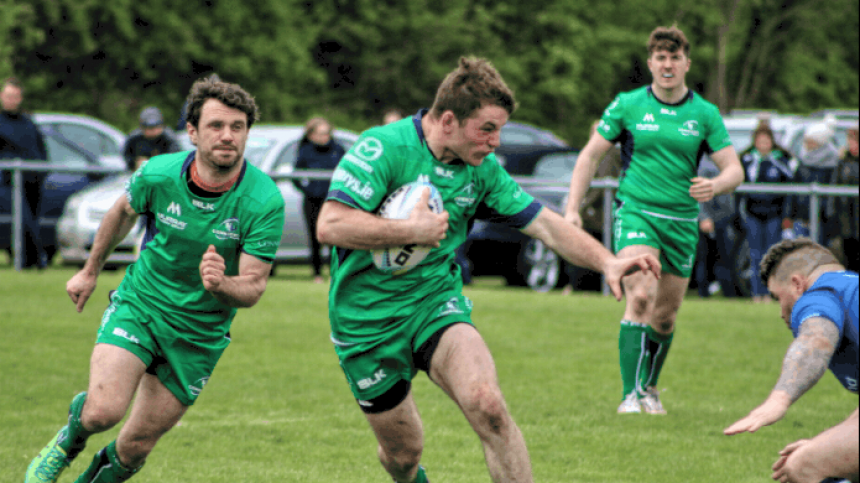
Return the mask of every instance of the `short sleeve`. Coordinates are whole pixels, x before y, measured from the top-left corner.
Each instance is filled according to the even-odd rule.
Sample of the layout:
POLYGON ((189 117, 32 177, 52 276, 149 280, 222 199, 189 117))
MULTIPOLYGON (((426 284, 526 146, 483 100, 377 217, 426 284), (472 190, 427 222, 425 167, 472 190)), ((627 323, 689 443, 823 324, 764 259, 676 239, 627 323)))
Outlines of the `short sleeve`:
POLYGON ((614 143, 624 130, 624 108, 622 94, 619 94, 607 107, 604 111, 597 128, 597 132, 606 139, 614 143))
POLYGON ((242 245, 242 251, 254 256, 259 259, 270 263, 274 261, 276 253, 281 241, 285 219, 285 203, 279 192, 277 196, 271 196, 263 206, 258 217, 250 227, 242 245))
POLYGON ((336 200, 349 206, 369 212, 373 212, 382 202, 389 189, 389 185, 392 180, 392 167, 396 161, 399 149, 391 143, 386 143, 386 139, 373 129, 364 133, 343 157, 334 171, 330 185, 327 200, 336 200))
POLYGON ((525 191, 521 187, 495 160, 488 160, 483 161, 493 168, 488 178, 488 184, 486 194, 483 199, 481 209, 482 213, 480 217, 494 222, 501 223, 516 229, 522 229, 528 226, 536 217, 542 208, 541 204, 525 191))
POLYGON ((791 322, 791 329, 795 337, 797 337, 804 322, 810 318, 815 317, 820 317, 832 321, 838 329, 841 338, 843 334, 845 321, 845 313, 843 308, 837 295, 829 290, 814 290, 804 294, 796 303, 792 311, 791 322))
POLYGON ((147 175, 147 163, 135 172, 125 185, 125 192, 129 203, 136 213, 141 214, 148 212, 150 204, 150 199, 153 189, 150 178, 147 175))
POLYGON ((714 107, 713 107, 708 127, 706 141, 709 148, 709 152, 716 152, 732 144, 723 120, 718 110, 714 107))

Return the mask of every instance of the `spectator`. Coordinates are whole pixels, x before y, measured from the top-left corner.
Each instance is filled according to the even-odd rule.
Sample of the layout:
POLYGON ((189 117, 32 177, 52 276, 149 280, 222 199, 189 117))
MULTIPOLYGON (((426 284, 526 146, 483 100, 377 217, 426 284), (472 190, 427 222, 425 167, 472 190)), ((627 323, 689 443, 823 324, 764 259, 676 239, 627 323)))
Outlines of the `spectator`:
MULTIPOLYGON (((582 202, 582 210, 583 228, 596 238, 601 239, 604 230, 603 191, 595 189, 587 191, 582 202)), ((621 156, 620 147, 616 144, 602 157, 595 174, 595 178, 619 178, 621 171, 621 156)), ((563 295, 571 294, 576 287, 580 286, 580 282, 590 273, 594 272, 582 267, 564 262, 565 273, 569 281, 562 291, 563 295)), ((601 120, 597 119, 591 124, 589 138, 594 135, 601 120)))
MULTIPOLYGON (((858 216, 860 216, 860 200, 856 197, 834 197, 830 199, 830 212, 836 228, 831 243, 831 248, 844 265, 850 270, 857 272, 860 268, 858 248, 858 216)), ((858 123, 856 123, 847 130, 847 145, 843 150, 833 175, 832 184, 860 186, 860 160, 858 160, 858 123)))
MULTIPOLYGON (((344 148, 334 141, 332 134, 332 125, 323 117, 314 117, 306 122, 304 135, 301 139, 295 169, 328 170, 334 170, 341 158, 345 153, 344 148)), ((320 209, 328 193, 330 180, 311 180, 304 178, 293 182, 304 195, 303 209, 310 244, 311 260, 315 283, 323 283, 321 246, 316 234, 316 227, 320 209)))
MULTIPOLYGON (((803 143, 798 157, 800 162, 795 181, 799 183, 813 183, 826 184, 830 182, 834 174, 836 166, 839 160, 839 154, 832 141, 834 132, 828 122, 819 122, 807 127, 804 133, 803 143)), ((790 199, 789 218, 795 221, 794 226, 797 236, 811 236, 810 217, 810 195, 792 195, 790 199)), ((826 216, 823 212, 817 227, 818 231, 818 242, 827 246, 825 240, 829 237, 823 228, 827 226, 826 216)))
MULTIPOLYGON (((766 286, 759 277, 759 265, 768 248, 782 239, 782 227, 791 227, 791 221, 788 215, 790 196, 784 194, 762 193, 746 193, 740 196, 740 206, 746 235, 749 245, 752 274, 751 281, 751 295, 754 303, 766 303, 771 300, 766 286)), ((766 121, 762 121, 752 134, 753 145, 741 154, 741 159, 744 169, 746 183, 789 183, 795 179, 795 162, 789 152, 776 144, 773 132, 766 121)))
POLYGON ((404 117, 403 113, 400 109, 396 108, 390 108, 385 111, 383 118, 383 124, 389 124, 400 120, 404 117))
MULTIPOLYGON (((36 125, 21 109, 24 93, 21 83, 15 78, 9 78, 4 81, 0 95, 0 103, 2 107, 0 114, 0 160, 19 159, 23 161, 47 162, 47 149, 43 136, 36 125)), ((24 193, 22 210, 23 228, 23 267, 43 269, 47 264, 47 257, 41 239, 39 220, 44 179, 47 172, 23 172, 24 193)), ((11 185, 11 173, 3 173, 2 184, 11 185)))
MULTIPOLYGON (((732 278, 732 251, 737 237, 736 232, 731 228, 738 216, 737 207, 734 196, 730 194, 716 195, 711 201, 699 204, 701 208, 699 218, 700 244, 698 248, 696 264, 694 271, 700 297, 707 297, 711 295, 710 286, 711 274, 719 285, 723 297, 733 297, 741 295, 732 278)), ((719 173, 719 169, 708 156, 704 156, 700 162, 698 173, 699 177, 710 178, 716 177, 719 173)))
POLYGON ((136 171, 143 162, 156 155, 178 152, 182 149, 172 132, 165 128, 163 116, 157 107, 150 106, 142 110, 140 116, 140 129, 135 130, 130 133, 123 148, 123 154, 129 171, 136 171))

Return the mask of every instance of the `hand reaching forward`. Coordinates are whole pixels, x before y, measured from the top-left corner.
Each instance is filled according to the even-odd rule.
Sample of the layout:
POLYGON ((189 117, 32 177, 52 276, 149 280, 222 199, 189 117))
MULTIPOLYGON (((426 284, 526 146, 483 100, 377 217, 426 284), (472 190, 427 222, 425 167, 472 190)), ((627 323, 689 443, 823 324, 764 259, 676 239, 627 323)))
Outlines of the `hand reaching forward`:
POLYGON ((223 257, 220 256, 213 245, 209 245, 208 249, 203 255, 199 268, 202 281, 205 289, 210 292, 218 290, 225 277, 224 273, 226 268, 223 257))
POLYGON ((409 220, 413 225, 414 243, 418 245, 434 247, 440 246, 440 241, 446 237, 446 233, 448 229, 448 221, 449 215, 447 211, 437 214, 431 211, 429 205, 430 188, 423 188, 420 200, 411 211, 409 220))
POLYGON ((652 254, 645 254, 627 258, 618 258, 610 261, 604 272, 606 282, 609 286, 611 291, 617 300, 622 300, 623 294, 621 286, 621 279, 626 276, 639 271, 649 271, 654 274, 658 280, 661 275, 661 265, 658 259, 652 254))
POLYGON ((751 411, 748 415, 724 430, 724 435, 732 435, 744 432, 754 432, 764 426, 770 425, 780 420, 786 413, 791 403, 789 396, 781 397, 780 392, 776 395, 772 395, 763 403, 758 407, 751 411))

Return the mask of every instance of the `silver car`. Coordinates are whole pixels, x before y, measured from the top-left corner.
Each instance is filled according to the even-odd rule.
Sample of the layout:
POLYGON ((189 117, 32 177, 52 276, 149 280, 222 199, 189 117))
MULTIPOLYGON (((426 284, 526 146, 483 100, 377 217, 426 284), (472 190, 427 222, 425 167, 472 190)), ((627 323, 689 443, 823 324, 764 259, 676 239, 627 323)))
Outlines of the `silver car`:
MULTIPOLYGON (((57 235, 62 259, 65 264, 82 266, 87 258, 100 222, 115 201, 124 191, 124 185, 132 174, 128 173, 113 177, 77 193, 69 198, 59 222, 57 235)), ((245 158, 251 163, 272 176, 290 175, 293 171, 303 130, 302 126, 258 125, 251 128, 245 150, 245 158)), ((278 179, 277 184, 285 201, 285 223, 281 243, 276 255, 275 263, 303 263, 310 260, 309 240, 302 209, 303 194, 295 188, 290 179, 278 179)), ((139 224, 116 248, 106 262, 109 268, 131 263, 136 259, 143 233, 139 224)), ((348 150, 358 137, 357 133, 344 130, 334 130, 334 140, 348 150)), ((180 136, 183 147, 192 149, 193 147, 185 136, 180 136)))

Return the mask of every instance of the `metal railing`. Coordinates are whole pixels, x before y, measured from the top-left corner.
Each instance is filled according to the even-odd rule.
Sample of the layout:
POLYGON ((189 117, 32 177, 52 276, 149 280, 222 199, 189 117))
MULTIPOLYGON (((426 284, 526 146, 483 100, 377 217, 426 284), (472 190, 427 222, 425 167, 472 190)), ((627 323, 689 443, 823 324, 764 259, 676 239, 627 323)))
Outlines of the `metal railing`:
MULTIPOLYGON (((82 173, 121 173, 121 169, 102 167, 60 167, 47 163, 39 163, 16 160, 9 162, 0 162, 0 171, 12 171, 12 215, 0 215, 0 224, 12 222, 12 241, 15 269, 21 271, 23 264, 22 256, 23 238, 23 220, 21 206, 23 198, 23 171, 82 173)), ((809 184, 772 184, 762 183, 750 184, 744 183, 736 191, 742 193, 780 193, 810 196, 810 235, 812 239, 818 239, 821 201, 821 197, 859 197, 858 188, 854 186, 836 186, 813 183, 809 184)), ((592 181, 590 188, 603 190, 603 244, 611 250, 612 205, 619 181, 614 178, 600 178, 592 181)), ((568 182, 555 179, 528 177, 513 177, 522 187, 539 186, 547 192, 566 195, 570 186, 568 182)), ((296 170, 290 173, 272 174, 275 181, 298 179, 330 179, 331 171, 309 170, 296 170)), ((608 287, 601 277, 604 296, 609 294, 608 287)))

